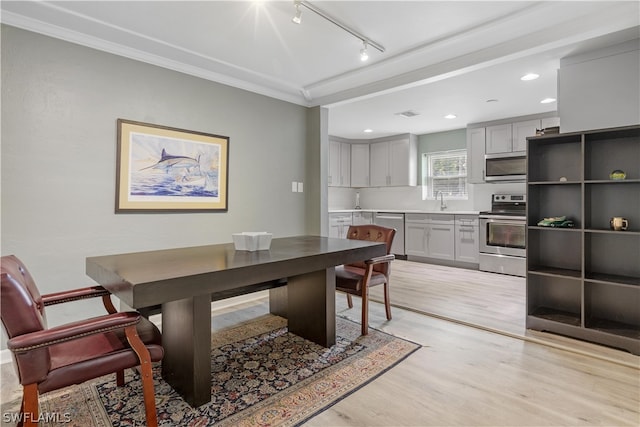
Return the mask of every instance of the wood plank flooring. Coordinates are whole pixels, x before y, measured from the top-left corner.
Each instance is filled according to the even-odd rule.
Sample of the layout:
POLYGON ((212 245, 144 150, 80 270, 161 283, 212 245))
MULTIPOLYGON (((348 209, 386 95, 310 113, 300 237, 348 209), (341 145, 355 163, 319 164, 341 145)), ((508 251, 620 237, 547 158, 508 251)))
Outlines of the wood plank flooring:
MULTIPOLYGON (((524 279, 396 260, 393 265, 391 296, 393 304, 406 304, 411 310, 393 307, 391 321, 386 321, 383 304, 370 303, 370 326, 421 344, 422 348, 380 377, 307 422, 307 426, 614 426, 640 426, 640 358, 618 350, 543 333, 531 334, 524 330, 524 279), (432 311, 432 315, 420 314, 432 311)), ((255 301, 217 310, 212 319, 214 329, 245 321, 268 312, 268 302, 265 297, 255 301)), ((337 314, 360 321, 360 299, 354 298, 354 309, 347 309, 345 295, 336 294, 337 314)), ((11 390, 10 363, 2 366, 2 391, 11 390)))

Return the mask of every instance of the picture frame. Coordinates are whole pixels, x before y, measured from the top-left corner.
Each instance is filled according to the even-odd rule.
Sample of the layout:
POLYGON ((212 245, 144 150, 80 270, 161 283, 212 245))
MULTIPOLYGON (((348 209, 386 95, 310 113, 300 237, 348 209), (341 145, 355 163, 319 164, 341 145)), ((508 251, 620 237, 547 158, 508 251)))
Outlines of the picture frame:
POLYGON ((229 137, 122 119, 117 119, 116 213, 135 212, 212 212, 228 210, 228 181, 229 137))

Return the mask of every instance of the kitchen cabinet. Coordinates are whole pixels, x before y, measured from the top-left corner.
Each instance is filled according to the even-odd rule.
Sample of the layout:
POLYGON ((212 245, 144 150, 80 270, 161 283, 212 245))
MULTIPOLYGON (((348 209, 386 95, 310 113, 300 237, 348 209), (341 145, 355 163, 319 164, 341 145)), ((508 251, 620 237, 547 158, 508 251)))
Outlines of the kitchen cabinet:
POLYGON ((455 215, 455 260, 457 261, 475 264, 479 264, 479 223, 478 216, 472 215, 455 215))
POLYGON ((329 162, 328 185, 336 187, 350 187, 351 167, 351 144, 346 143, 334 140, 329 140, 329 162))
POLYGON ((352 226, 352 213, 329 213, 329 237, 342 238, 346 238, 348 229, 351 224, 352 226))
POLYGON ((484 127, 472 128, 467 129, 467 182, 472 183, 484 183, 485 153, 485 146, 486 140, 484 127))
POLYGON ((453 261, 455 258, 455 247, 454 216, 447 214, 411 214, 407 213, 405 217, 405 246, 407 255, 453 261))
POLYGON ((640 126, 627 127, 533 137, 528 139, 527 216, 527 306, 526 325, 528 329, 543 330, 627 350, 640 356, 640 241, 640 126), (540 219, 562 215, 573 221, 573 228, 558 228, 538 226, 540 219), (625 217, 629 223, 627 231, 610 230, 610 217, 625 217), (626 172, 626 179, 614 180, 608 175, 617 168, 626 172))
POLYGON ((353 212, 352 215, 352 225, 361 225, 372 224, 373 222, 373 213, 371 212, 353 212))
POLYGON ((536 119, 506 124, 496 125, 486 127, 486 137, 485 154, 494 154, 516 152, 526 152, 526 137, 536 136, 536 130, 542 128, 541 119, 536 119))
POLYGON ((370 185, 373 187, 396 186, 415 186, 417 183, 417 137, 414 135, 408 135, 404 138, 372 143, 370 146, 370 185))
POLYGON ((370 156, 369 144, 351 144, 351 180, 350 185, 355 188, 362 187, 369 187, 370 156))

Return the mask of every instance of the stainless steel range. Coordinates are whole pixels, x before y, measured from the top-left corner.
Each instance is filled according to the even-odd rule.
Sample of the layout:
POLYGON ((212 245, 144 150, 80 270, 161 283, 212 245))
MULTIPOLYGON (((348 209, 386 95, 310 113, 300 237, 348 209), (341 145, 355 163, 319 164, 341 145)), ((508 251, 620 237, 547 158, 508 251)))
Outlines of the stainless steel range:
POLYGON ((494 194, 492 198, 491 211, 480 213, 479 217, 480 223, 479 270, 500 273, 524 277, 526 273, 526 248, 525 244, 526 226, 526 195, 494 194))

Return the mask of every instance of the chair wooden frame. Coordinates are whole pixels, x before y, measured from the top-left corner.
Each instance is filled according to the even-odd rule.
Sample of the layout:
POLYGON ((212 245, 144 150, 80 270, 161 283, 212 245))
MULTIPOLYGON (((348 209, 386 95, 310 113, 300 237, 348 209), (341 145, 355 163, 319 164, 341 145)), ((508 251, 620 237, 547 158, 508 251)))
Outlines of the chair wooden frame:
POLYGON ((368 335, 368 321, 369 287, 383 283, 386 317, 388 321, 392 319, 390 303, 389 288, 390 263, 396 258, 390 251, 395 233, 395 229, 374 225, 349 226, 347 237, 360 240, 381 241, 387 244, 387 255, 373 258, 357 264, 336 267, 336 290, 346 293, 349 308, 353 307, 352 294, 361 297, 362 301, 361 324, 361 335, 368 335), (375 274, 376 281, 371 281, 375 274), (353 286, 354 281, 359 284, 353 286))
MULTIPOLYGON (((90 287, 33 297, 38 290, 32 287, 26 286, 19 291, 26 301, 31 299, 44 318, 44 307, 51 305, 92 298, 100 297, 108 314, 51 328, 22 333, 10 334, 7 326, 11 308, 3 305, 2 320, 10 338, 7 343, 7 347, 13 354, 23 388, 23 394, 19 417, 21 421, 19 425, 36 426, 40 417, 39 406, 40 383, 46 379, 50 368, 46 369, 37 381, 31 382, 23 378, 25 374, 23 362, 27 364, 42 358, 42 351, 47 351, 52 346, 84 338, 96 334, 102 334, 121 331, 138 359, 142 383, 146 419, 147 425, 152 427, 157 426, 157 419, 152 369, 152 359, 149 350, 139 335, 138 326, 142 322, 149 322, 136 312, 117 312, 111 301, 109 292, 100 286, 90 287)), ((4 256, 2 260, 2 291, 9 290, 17 282, 30 281, 31 279, 21 262, 15 256, 4 256), (9 272, 9 267, 5 268, 5 263, 19 266, 9 272), (14 277, 20 274, 25 277, 14 277)), ((115 368, 112 372, 116 374, 117 386, 124 386, 124 369, 115 368)), ((61 387, 53 386, 45 391, 51 391, 61 387)), ((15 328, 15 321, 11 324, 15 328)))

